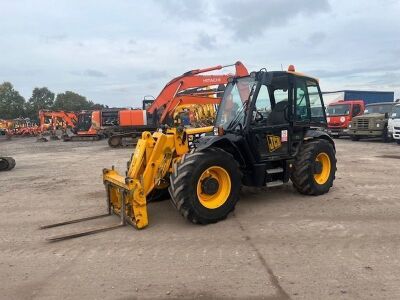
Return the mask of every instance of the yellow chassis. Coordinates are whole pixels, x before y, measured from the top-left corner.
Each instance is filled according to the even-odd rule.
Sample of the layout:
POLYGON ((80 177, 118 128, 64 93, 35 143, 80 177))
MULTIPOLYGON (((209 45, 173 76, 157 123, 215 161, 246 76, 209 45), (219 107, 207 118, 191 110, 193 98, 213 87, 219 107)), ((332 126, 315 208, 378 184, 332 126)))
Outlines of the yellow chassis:
POLYGON ((190 151, 189 144, 189 140, 192 140, 194 135, 206 133, 213 131, 213 126, 208 127, 184 129, 177 128, 169 129, 164 133, 159 131, 152 133, 148 132, 143 132, 141 138, 138 142, 135 150, 128 164, 128 168, 126 176, 122 176, 113 168, 103 170, 103 181, 105 185, 109 207, 116 214, 121 215, 123 222, 127 222, 139 229, 146 227, 148 224, 147 203, 146 198, 154 189, 162 189, 167 187, 169 183, 168 174, 172 171, 172 167, 175 162, 179 161, 184 154, 190 151))

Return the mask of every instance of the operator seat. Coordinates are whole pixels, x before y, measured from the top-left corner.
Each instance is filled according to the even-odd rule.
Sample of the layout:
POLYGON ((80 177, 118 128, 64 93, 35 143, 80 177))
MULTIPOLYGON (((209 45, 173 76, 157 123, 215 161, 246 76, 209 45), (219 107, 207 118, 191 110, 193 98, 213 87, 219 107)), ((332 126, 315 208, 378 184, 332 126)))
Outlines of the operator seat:
POLYGON ((276 103, 275 105, 268 117, 267 121, 267 125, 276 125, 285 124, 289 122, 285 119, 285 110, 288 105, 288 101, 286 100, 276 103))

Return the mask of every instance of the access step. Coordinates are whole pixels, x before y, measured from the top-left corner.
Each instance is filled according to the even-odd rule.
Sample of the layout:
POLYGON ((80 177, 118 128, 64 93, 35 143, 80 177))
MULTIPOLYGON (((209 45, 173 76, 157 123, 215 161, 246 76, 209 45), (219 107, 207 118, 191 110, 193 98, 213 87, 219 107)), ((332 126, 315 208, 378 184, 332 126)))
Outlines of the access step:
POLYGON ((268 169, 267 168, 267 173, 270 174, 284 173, 283 172, 283 168, 279 167, 278 168, 268 169))
POLYGON ((275 181, 267 182, 266 186, 269 187, 274 187, 283 185, 283 181, 281 180, 277 180, 275 181))

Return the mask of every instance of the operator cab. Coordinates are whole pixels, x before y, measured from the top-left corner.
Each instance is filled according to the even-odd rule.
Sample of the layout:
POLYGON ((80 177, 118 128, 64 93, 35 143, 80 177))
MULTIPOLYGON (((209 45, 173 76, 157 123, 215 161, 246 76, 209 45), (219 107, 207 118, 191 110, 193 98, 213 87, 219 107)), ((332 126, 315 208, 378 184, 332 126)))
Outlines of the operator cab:
POLYGON ((219 108, 216 120, 214 134, 218 135, 241 132, 246 139, 252 151, 256 161, 262 161, 269 160, 284 156, 291 156, 296 150, 296 145, 302 141, 305 133, 310 128, 327 127, 325 111, 321 92, 319 87, 318 80, 293 71, 277 71, 273 72, 259 71, 245 77, 233 78, 227 87, 219 108))

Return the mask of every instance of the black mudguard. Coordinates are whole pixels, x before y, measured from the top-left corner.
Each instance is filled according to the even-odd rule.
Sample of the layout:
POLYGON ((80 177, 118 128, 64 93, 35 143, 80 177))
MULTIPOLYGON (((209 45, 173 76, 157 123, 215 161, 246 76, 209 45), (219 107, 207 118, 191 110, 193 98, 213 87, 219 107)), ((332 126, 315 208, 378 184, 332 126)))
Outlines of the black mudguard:
POLYGON ((308 129, 305 134, 304 139, 304 140, 315 139, 324 139, 330 142, 334 148, 335 150, 335 144, 333 140, 329 135, 327 132, 317 129, 308 129))
POLYGON ((244 138, 240 135, 228 134, 222 136, 205 136, 200 138, 197 146, 196 147, 196 151, 201 151, 211 147, 216 147, 224 150, 232 154, 241 166, 246 166, 246 161, 243 156, 242 153, 238 147, 239 142, 244 138))

